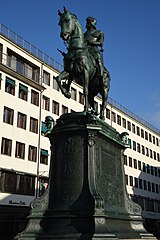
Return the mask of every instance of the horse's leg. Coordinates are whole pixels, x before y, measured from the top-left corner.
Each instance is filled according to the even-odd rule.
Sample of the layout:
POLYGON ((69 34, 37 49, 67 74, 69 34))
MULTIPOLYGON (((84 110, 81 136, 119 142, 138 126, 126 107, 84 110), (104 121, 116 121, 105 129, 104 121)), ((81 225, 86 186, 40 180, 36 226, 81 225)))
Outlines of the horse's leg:
POLYGON ((103 120, 105 120, 104 112, 106 107, 107 102, 108 94, 110 87, 110 76, 108 71, 105 67, 104 75, 103 84, 101 87, 101 89, 100 93, 102 96, 102 105, 100 113, 100 118, 103 120))
POLYGON ((84 100, 84 112, 87 112, 89 107, 88 97, 88 93, 89 79, 89 75, 87 70, 85 66, 84 70, 83 83, 84 100))
POLYGON ((69 78, 69 73, 65 71, 63 71, 56 77, 53 78, 56 80, 59 87, 62 93, 62 95, 63 93, 65 97, 70 98, 71 96, 71 95, 67 89, 62 86, 61 81, 69 78))
POLYGON ((90 105, 92 109, 92 113, 96 115, 98 115, 98 110, 95 104, 94 98, 97 94, 99 92, 92 90, 94 89, 90 90, 92 89, 89 89, 88 94, 88 100, 90 105))
POLYGON ((100 111, 100 119, 105 120, 104 112, 106 107, 106 103, 108 96, 108 90, 104 85, 103 87, 102 92, 101 96, 102 94, 102 103, 100 111))

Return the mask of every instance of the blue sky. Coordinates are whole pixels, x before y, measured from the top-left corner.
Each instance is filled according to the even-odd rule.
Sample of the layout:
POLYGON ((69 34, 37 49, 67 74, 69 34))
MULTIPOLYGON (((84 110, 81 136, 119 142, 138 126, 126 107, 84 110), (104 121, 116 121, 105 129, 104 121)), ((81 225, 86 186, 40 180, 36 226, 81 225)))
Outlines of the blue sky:
POLYGON ((105 35, 104 52, 104 59, 105 65, 111 73, 111 86, 109 96, 122 105, 156 127, 160 129, 160 0, 101 0, 97 1, 89 0, 31 0, 24 1, 18 0, 10 1, 6 0, 1 2, 1 7, 0 22, 15 32, 29 42, 62 64, 62 56, 57 51, 57 47, 65 51, 65 46, 59 36, 60 30, 58 23, 58 9, 62 11, 65 5, 71 13, 72 12, 76 14, 85 31, 85 20, 88 15, 93 16, 97 18, 97 28, 103 30, 105 35))

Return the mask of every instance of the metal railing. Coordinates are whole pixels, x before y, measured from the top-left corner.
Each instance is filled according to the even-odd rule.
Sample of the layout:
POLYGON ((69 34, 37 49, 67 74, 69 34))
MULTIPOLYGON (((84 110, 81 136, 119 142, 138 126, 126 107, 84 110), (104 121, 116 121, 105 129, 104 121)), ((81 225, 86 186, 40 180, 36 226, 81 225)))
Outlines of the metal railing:
POLYGON ((110 98, 108 98, 107 102, 112 106, 116 108, 126 114, 132 118, 136 120, 145 126, 157 133, 160 134, 160 130, 149 123, 137 115, 126 108, 112 99, 110 98))
POLYGON ((41 60, 45 63, 52 67, 58 71, 62 71, 63 69, 63 65, 62 65, 46 54, 44 53, 40 50, 28 42, 11 30, 2 24, 0 24, 0 34, 1 34, 9 39, 21 47, 41 60))

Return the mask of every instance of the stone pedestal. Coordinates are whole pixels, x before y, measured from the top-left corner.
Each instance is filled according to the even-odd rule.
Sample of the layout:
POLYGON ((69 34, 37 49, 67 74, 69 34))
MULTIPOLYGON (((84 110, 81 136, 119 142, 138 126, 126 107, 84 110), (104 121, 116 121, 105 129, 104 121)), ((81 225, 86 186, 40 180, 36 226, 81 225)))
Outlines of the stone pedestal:
POLYGON ((51 158, 50 179, 49 188, 45 195, 33 202, 28 225, 24 232, 18 235, 15 239, 24 240, 28 239, 33 240, 41 239, 46 240, 52 239, 57 240, 61 239, 72 240, 127 239, 156 239, 144 229, 141 214, 141 208, 130 199, 126 191, 124 175, 123 158, 123 153, 126 147, 119 133, 113 128, 96 117, 90 114, 78 113, 70 113, 72 114, 61 115, 49 136, 52 152, 51 158))

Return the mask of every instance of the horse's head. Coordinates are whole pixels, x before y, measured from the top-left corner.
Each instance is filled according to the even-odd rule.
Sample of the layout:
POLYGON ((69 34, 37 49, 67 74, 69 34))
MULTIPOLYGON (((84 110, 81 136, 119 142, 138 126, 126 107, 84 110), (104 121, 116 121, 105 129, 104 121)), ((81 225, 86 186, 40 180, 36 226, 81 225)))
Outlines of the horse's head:
POLYGON ((77 19, 75 15, 71 13, 64 7, 64 13, 61 13, 59 10, 58 13, 59 17, 60 15, 59 26, 61 27, 61 31, 60 35, 63 40, 68 42, 69 41, 72 34, 75 29, 75 20, 77 19))

